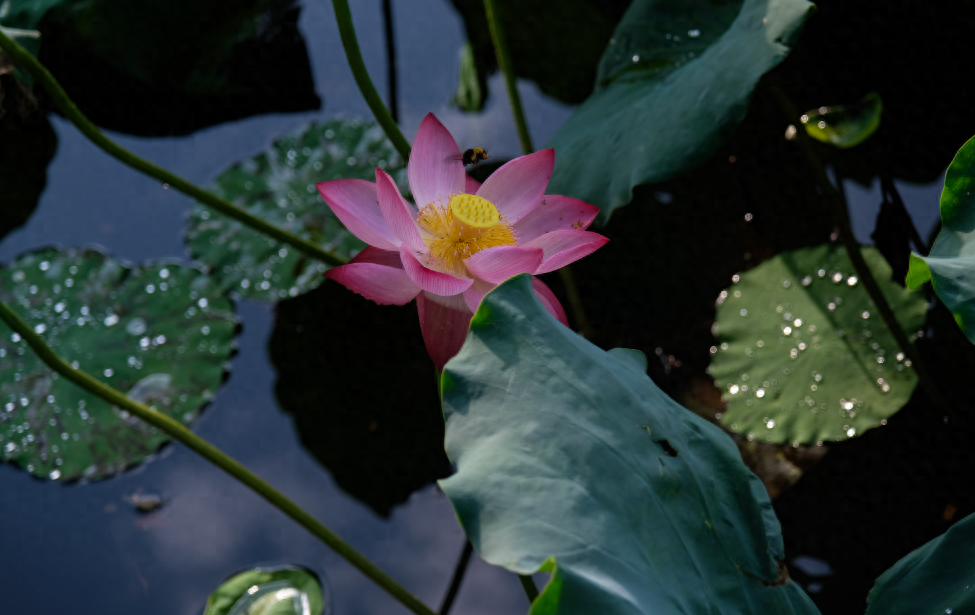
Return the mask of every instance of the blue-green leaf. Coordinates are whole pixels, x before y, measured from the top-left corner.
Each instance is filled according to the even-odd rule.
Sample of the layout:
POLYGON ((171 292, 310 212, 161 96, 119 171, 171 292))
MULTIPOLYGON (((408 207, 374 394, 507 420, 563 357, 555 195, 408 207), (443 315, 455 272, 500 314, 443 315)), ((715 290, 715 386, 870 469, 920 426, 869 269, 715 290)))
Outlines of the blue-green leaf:
POLYGON ((532 615, 717 613, 814 614, 818 610, 786 573, 780 529, 762 482, 745 467, 732 440, 718 428, 675 403, 649 380, 632 351, 604 352, 557 322, 535 299, 527 274, 507 281, 488 294, 475 315, 464 348, 445 367, 442 380, 447 452, 458 473, 440 482, 473 545, 484 560, 520 573, 551 571, 552 578, 532 608, 532 615))
POLYGON ((596 91, 561 128, 550 143, 556 150, 556 166, 547 192, 575 197, 601 207, 603 223, 614 209, 630 202, 634 186, 670 179, 703 162, 724 142, 743 120, 754 88, 760 77, 787 57, 813 5, 805 0, 746 0, 742 3, 716 0, 636 0, 623 17, 601 61, 596 91))
POLYGON ((970 341, 975 342, 975 196, 971 195, 975 187, 975 138, 971 138, 959 151, 947 171, 940 204, 941 210, 942 228, 931 249, 928 256, 912 255, 906 281, 908 286, 913 289, 930 280, 937 295, 952 312, 956 321, 970 341))
POLYGON ((944 534, 930 541, 907 555, 877 579, 868 596, 866 615, 957 615, 975 612, 975 562, 975 515, 969 515, 954 525, 944 534))

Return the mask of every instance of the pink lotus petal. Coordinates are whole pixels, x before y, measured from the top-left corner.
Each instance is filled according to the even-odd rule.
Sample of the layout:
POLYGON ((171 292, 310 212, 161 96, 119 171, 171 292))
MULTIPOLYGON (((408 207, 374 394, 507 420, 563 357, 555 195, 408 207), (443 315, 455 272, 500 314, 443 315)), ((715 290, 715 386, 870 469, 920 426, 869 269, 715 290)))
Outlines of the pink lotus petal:
POLYGON ((401 243, 384 219, 377 198, 376 185, 368 181, 356 179, 339 179, 317 183, 317 188, 325 201, 346 228, 354 235, 366 243, 387 250, 396 250, 401 243))
POLYGON ((533 273, 542 262, 544 255, 543 249, 536 247, 512 246, 498 246, 481 251, 464 260, 469 272, 478 278, 491 283, 497 284, 515 275, 522 273, 533 273))
POLYGON ((408 166, 408 174, 411 191, 419 209, 434 202, 446 205, 452 195, 463 193, 465 185, 466 172, 460 158, 461 153, 452 136, 431 112, 422 121, 413 144, 408 166))
POLYGON ((458 295, 468 289, 474 281, 468 278, 460 279, 445 273, 432 270, 424 266, 405 245, 400 247, 400 253, 405 272, 415 284, 425 291, 438 295, 445 296, 458 295))
POLYGON ((446 297, 436 296, 422 291, 417 297, 417 304, 421 329, 426 348, 437 370, 442 370, 447 361, 459 352, 467 336, 472 315, 461 295, 446 297))
POLYGON ((505 164, 488 177, 476 194, 494 204, 502 215, 510 224, 514 224, 531 212, 540 203, 554 168, 554 150, 546 149, 535 153, 517 158, 505 164))
POLYGON ((462 294, 467 306, 472 312, 476 312, 479 305, 485 294, 497 286, 496 285, 482 280, 475 280, 471 287, 462 294))
POLYGON ((481 185, 482 184, 469 175, 465 175, 465 187, 464 192, 468 194, 476 194, 481 185))
POLYGON ((398 239, 414 251, 422 251, 426 249, 415 222, 417 211, 404 199, 392 178, 382 170, 377 167, 376 172, 376 181, 379 204, 384 218, 398 239))
POLYGON ((545 309, 553 316, 568 328, 569 324, 565 312, 557 298, 545 283, 533 276, 532 279, 532 285, 536 296, 540 301, 545 309))
POLYGON ((544 250, 544 260, 535 273, 540 274, 556 270, 593 252, 608 242, 608 238, 593 232, 574 230, 561 230, 547 233, 526 244, 529 247, 538 247, 544 250))
POLYGON ((376 248, 369 246, 347 264, 327 270, 324 275, 360 295, 379 304, 388 305, 403 305, 409 302, 421 291, 412 281, 403 269, 399 253, 376 248))
POLYGON ((517 235, 519 243, 523 245, 544 234, 558 230, 584 230, 589 226, 599 212, 599 208, 573 198, 557 195, 545 195, 538 206, 514 225, 513 229, 517 235))

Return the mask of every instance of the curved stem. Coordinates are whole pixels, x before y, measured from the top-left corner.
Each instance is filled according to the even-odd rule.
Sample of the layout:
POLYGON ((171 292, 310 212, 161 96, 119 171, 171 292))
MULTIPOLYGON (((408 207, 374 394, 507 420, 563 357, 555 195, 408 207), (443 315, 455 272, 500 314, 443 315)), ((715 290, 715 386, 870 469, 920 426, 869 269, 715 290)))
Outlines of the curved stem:
POLYGON ((450 610, 459 591, 461 583, 473 552, 472 542, 466 540, 460 557, 455 567, 448 589, 437 615, 448 615, 450 610))
MULTIPOLYGON (((860 247, 852 231, 846 201, 829 179, 822 164, 812 146, 810 138, 800 125, 795 135, 796 140, 809 168, 821 190, 825 200, 832 210, 835 222, 839 230, 839 234, 858 276, 902 352, 913 361, 913 367, 921 384, 935 404, 948 416, 956 418, 955 413, 921 358, 916 348, 898 321, 861 253, 860 247)), ((766 87, 790 122, 796 122, 799 114, 795 107, 781 89, 770 84, 766 87)))
MULTIPOLYGON (((495 0, 484 0, 484 4, 491 36, 497 60, 505 80, 506 88, 517 129, 521 146, 524 154, 531 154, 534 150, 516 84, 516 78, 511 61, 500 17, 495 0)), ((592 339, 593 333, 586 317, 581 296, 578 290, 571 268, 567 265, 558 270, 567 298, 573 322, 578 332, 587 339, 592 339)))
POLYGON ((382 101, 369 76, 362 58, 357 41, 349 7, 348 0, 332 0, 341 38, 349 64, 361 93, 372 111, 377 121, 383 129, 389 139, 405 161, 409 159, 411 147, 382 101))
POLYGON ((528 154, 534 151, 527 125, 524 116, 519 94, 516 88, 516 78, 512 66, 508 49, 495 0, 484 0, 484 4, 491 36, 499 66, 503 74, 510 103, 516 124, 520 142, 524 153, 528 154))
POLYGON ((389 103, 389 110, 393 122, 398 123, 399 121, 398 106, 397 65, 394 32, 394 27, 391 3, 391 0, 382 0, 382 6, 383 10, 385 31, 387 64, 387 83, 389 103))
POLYGON ((346 259, 325 250, 316 244, 278 228, 180 177, 134 154, 108 138, 80 111, 54 77, 35 57, 0 30, 0 48, 10 56, 17 65, 28 70, 48 93, 64 114, 80 131, 102 150, 127 165, 168 185, 218 212, 277 240, 290 245, 312 258, 333 266, 344 264, 346 259))
POLYGON ((120 392, 80 370, 75 369, 51 349, 6 303, 0 302, 0 318, 14 331, 19 334, 46 365, 79 387, 138 417, 145 422, 162 430, 247 486, 310 532, 417 615, 435 615, 433 611, 333 532, 289 499, 228 455, 173 419, 129 398, 120 392))

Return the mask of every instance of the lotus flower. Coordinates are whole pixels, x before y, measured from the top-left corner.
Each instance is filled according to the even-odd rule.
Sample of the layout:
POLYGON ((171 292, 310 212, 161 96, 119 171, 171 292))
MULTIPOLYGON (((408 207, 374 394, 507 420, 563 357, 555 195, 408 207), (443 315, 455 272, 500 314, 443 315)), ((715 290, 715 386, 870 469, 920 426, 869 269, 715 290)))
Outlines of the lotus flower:
MULTIPOLYGON (((376 183, 355 179, 337 179, 316 184, 322 197, 346 228, 369 246, 344 265, 328 270, 325 275, 375 303, 403 305, 416 298, 422 332, 427 350, 438 370, 461 349, 472 317, 484 295, 505 279, 521 273, 541 274, 556 270, 595 251, 609 240, 601 235, 585 231, 598 212, 598 208, 572 198, 544 194, 554 166, 554 151, 549 149, 517 158, 498 168, 482 185, 466 175, 459 148, 451 135, 431 113, 421 122, 408 164, 408 180, 418 208, 404 199, 390 175, 376 168, 376 183)), ((540 279, 532 278, 533 288, 544 308, 566 326, 566 313, 550 289, 540 279)))

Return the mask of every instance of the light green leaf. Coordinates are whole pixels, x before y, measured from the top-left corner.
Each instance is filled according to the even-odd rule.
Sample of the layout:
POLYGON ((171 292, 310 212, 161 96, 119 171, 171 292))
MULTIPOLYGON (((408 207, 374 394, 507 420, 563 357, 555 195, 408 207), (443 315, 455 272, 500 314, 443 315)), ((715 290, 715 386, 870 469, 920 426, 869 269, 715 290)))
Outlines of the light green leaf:
POLYGON ((549 144, 556 149, 556 166, 547 192, 579 198, 602 208, 601 219, 604 223, 614 209, 630 202, 634 186, 670 179, 703 162, 729 137, 743 119, 754 87, 760 77, 787 56, 813 5, 805 0, 746 0, 742 3, 716 0, 638 0, 628 9, 601 61, 598 82, 601 87, 564 124, 549 144))
POLYGON ((761 481, 745 467, 734 443, 722 430, 678 405, 652 383, 628 351, 604 352, 557 322, 536 300, 527 274, 506 281, 486 296, 474 317, 463 350, 445 366, 442 381, 447 453, 458 473, 440 482, 473 546, 487 562, 524 574, 550 570, 552 577, 530 612, 534 615, 726 613, 818 614, 818 610, 786 573, 779 525, 761 481))
POLYGON ((912 254, 907 282, 913 289, 930 279, 936 294, 954 315, 956 321, 970 341, 975 342, 975 197, 971 194, 975 188, 975 138, 971 138, 958 152, 947 170, 940 204, 942 227, 927 257, 912 254))
MULTIPOLYGON (((734 277, 734 284, 720 295, 714 330, 718 343, 709 369, 728 406, 721 419, 731 430, 759 440, 781 444, 809 444, 852 437, 883 423, 907 402, 918 380, 857 277, 844 248, 825 245, 778 254, 754 269, 734 277)), ((903 328, 910 334, 922 326, 927 307, 922 294, 904 289, 890 281, 891 268, 875 248, 865 248, 863 255, 903 328)))
POLYGON ((975 561, 975 515, 969 515, 954 525, 944 534, 934 539, 907 555, 877 579, 868 596, 866 615, 958 615, 975 612, 975 561))
MULTIPOLYGON (((131 397, 189 425, 211 399, 224 378, 237 324, 231 303, 202 272, 182 265, 159 263, 134 268, 94 251, 46 249, 23 255, 0 272, 0 298, 18 312, 62 358, 131 397)), ((39 477, 66 480, 106 478, 142 462, 170 439, 167 435, 61 378, 36 357, 20 337, 0 322, 0 448, 5 459, 39 477)))
MULTIPOLYGON (((396 176, 404 169, 403 162, 378 126, 371 122, 354 119, 314 123, 276 141, 265 153, 233 166, 219 176, 211 189, 217 194, 276 226, 311 241, 340 256, 351 258, 366 245, 345 229, 322 199, 315 186, 316 182, 341 178, 354 178, 374 181, 377 166, 396 176)), ((305 256, 300 252, 198 204, 189 215, 185 241, 192 256, 202 262, 224 291, 232 291, 243 297, 268 300, 295 296, 319 285, 326 266, 305 256)))
POLYGON ((841 149, 851 148, 861 143, 874 134, 880 125, 883 107, 882 98, 875 92, 871 92, 857 104, 828 106, 806 112, 800 117, 800 121, 810 136, 822 142, 830 144, 841 149))
POLYGON ((306 568, 292 567, 272 569, 254 569, 237 574, 223 583, 210 595, 203 615, 321 615, 324 611, 323 587, 317 576, 306 568))

